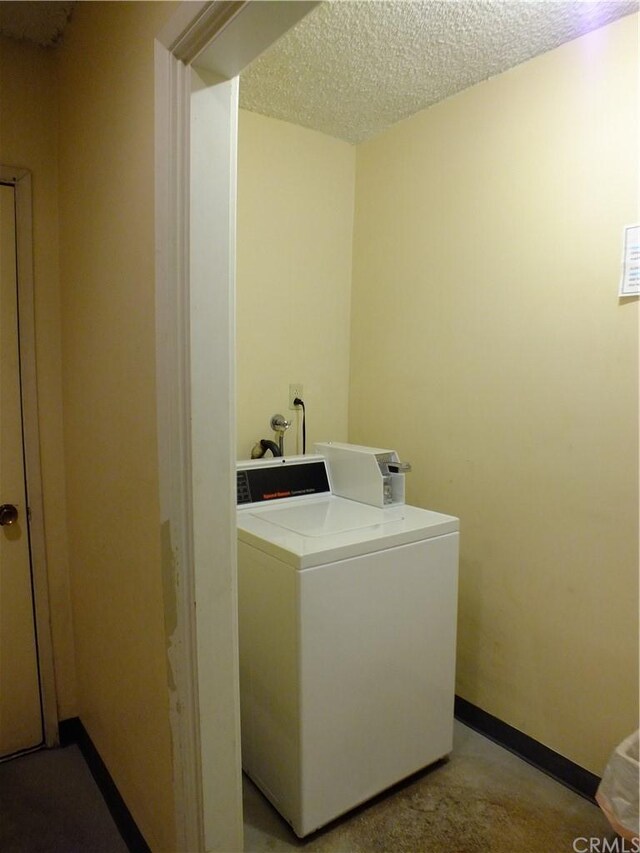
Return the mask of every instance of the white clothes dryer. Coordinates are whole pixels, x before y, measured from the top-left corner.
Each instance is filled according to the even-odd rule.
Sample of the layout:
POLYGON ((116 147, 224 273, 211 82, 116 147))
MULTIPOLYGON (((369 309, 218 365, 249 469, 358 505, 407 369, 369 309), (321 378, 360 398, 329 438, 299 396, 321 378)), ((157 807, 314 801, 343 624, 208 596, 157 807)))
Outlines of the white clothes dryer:
POLYGON ((456 628, 459 522, 457 518, 401 504, 383 508, 333 495, 327 461, 322 455, 238 462, 238 565, 242 760, 244 769, 301 838, 409 775, 447 755, 452 748, 456 628))

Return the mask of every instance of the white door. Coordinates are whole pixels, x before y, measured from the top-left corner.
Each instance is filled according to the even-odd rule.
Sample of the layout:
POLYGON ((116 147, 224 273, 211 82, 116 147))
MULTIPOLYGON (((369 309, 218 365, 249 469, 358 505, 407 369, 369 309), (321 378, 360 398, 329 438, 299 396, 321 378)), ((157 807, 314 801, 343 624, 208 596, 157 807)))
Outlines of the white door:
POLYGON ((24 459, 19 349, 16 250, 15 191, 13 186, 0 184, 0 757, 36 746, 43 741, 43 733, 34 616, 24 459))

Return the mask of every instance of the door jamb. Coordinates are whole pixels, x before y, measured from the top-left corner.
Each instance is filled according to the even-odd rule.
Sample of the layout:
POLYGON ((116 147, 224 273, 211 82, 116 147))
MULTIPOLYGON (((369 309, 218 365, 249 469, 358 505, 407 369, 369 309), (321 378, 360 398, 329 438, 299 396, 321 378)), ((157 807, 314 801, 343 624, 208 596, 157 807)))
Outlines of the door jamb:
POLYGON ((317 0, 267 2, 218 0, 214 2, 182 2, 155 41, 156 362, 162 562, 173 756, 177 848, 191 851, 242 849, 242 828, 235 510, 235 392, 234 388, 235 332, 235 165, 238 73, 318 4, 317 0))
POLYGON ((51 747, 59 744, 57 703, 48 581, 40 448, 36 360, 36 342, 34 298, 32 200, 31 173, 26 169, 0 165, 0 182, 14 186, 16 206, 16 244, 18 307, 18 320, 25 468, 28 502, 30 549, 37 651, 44 738, 46 746, 51 747))

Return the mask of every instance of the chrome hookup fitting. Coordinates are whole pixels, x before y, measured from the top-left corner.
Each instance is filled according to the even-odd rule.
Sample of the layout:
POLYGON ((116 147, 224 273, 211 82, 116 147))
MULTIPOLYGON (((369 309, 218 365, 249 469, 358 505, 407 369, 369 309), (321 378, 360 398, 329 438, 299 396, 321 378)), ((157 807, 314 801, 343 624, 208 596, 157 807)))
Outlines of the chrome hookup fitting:
POLYGON ((271 428, 278 435, 278 444, 281 456, 284 456, 284 435, 286 431, 291 425, 291 421, 284 418, 284 416, 280 414, 274 414, 271 418, 270 424, 271 428))

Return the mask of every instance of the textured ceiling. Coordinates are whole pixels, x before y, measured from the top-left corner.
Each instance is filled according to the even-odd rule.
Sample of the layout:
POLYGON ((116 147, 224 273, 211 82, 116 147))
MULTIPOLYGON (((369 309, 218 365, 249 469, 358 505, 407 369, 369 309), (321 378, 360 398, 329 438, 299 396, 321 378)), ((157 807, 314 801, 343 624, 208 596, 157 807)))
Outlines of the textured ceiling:
POLYGON ((74 2, 56 2, 52 0, 39 0, 35 3, 31 0, 20 0, 20 2, 8 2, 4 0, 0 4, 0 34, 11 38, 31 41, 44 46, 54 45, 58 41, 67 22, 73 6, 74 2))
POLYGON ((356 143, 371 137, 392 124, 466 88, 638 9, 638 2, 581 0, 408 0, 389 2, 338 0, 320 5, 241 74, 240 105, 246 109, 304 126, 356 143))

